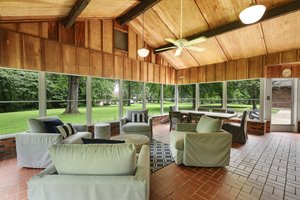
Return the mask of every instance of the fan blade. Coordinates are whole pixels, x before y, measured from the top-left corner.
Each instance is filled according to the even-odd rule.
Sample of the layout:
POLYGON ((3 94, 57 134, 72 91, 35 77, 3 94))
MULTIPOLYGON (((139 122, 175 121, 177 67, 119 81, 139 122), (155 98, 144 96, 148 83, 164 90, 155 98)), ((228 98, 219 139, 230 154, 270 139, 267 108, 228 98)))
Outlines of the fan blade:
POLYGON ((178 48, 175 53, 175 56, 179 56, 181 53, 183 49, 184 48, 178 48))
POLYGON ((172 43, 172 44, 176 45, 176 41, 178 41, 173 39, 169 38, 164 39, 168 42, 172 43))
POLYGON ((156 52, 165 51, 166 50, 178 48, 175 46, 171 46, 169 47, 161 48, 156 50, 156 52))
POLYGON ((205 49, 200 47, 190 46, 186 46, 188 47, 184 47, 187 49, 199 52, 201 52, 205 51, 205 49))
POLYGON ((199 43, 201 43, 207 40, 207 38, 203 36, 204 37, 201 37, 188 41, 185 46, 190 46, 195 45, 199 43))

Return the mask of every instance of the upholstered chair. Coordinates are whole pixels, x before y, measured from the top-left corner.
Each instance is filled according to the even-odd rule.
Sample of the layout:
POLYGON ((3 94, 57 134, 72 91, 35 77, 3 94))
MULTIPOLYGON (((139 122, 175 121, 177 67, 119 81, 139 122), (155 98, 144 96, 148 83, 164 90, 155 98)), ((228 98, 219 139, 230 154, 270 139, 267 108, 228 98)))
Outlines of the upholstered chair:
POLYGON ((126 116, 121 119, 120 121, 121 133, 128 134, 139 134, 147 136, 151 139, 152 139, 153 128, 152 127, 152 117, 148 115, 148 110, 128 110, 126 116))
POLYGON ((247 122, 248 112, 244 110, 240 123, 227 123, 223 124, 222 129, 227 131, 232 134, 233 138, 232 142, 241 143, 241 144, 245 144, 248 138, 247 131, 247 122))
POLYGON ((187 166, 208 167, 221 167, 229 165, 230 159, 230 154, 232 139, 232 135, 225 131, 220 129, 221 125, 221 121, 217 119, 210 118, 204 115, 201 118, 198 124, 192 123, 177 123, 176 130, 172 130, 170 134, 170 147, 172 156, 176 164, 183 164, 187 166))
POLYGON ((18 166, 20 167, 39 168, 45 168, 51 165, 52 162, 49 153, 49 147, 56 144, 82 144, 81 138, 91 138, 92 134, 87 131, 87 125, 74 125, 74 127, 77 132, 65 138, 60 134, 51 132, 45 128, 45 123, 54 121, 59 120, 59 116, 50 116, 48 117, 32 118, 28 120, 29 131, 22 133, 16 134, 16 146, 18 166))
POLYGON ((178 111, 171 111, 169 112, 169 116, 170 126, 169 131, 171 131, 171 130, 176 128, 176 124, 179 123, 187 122, 187 118, 181 113, 178 111))

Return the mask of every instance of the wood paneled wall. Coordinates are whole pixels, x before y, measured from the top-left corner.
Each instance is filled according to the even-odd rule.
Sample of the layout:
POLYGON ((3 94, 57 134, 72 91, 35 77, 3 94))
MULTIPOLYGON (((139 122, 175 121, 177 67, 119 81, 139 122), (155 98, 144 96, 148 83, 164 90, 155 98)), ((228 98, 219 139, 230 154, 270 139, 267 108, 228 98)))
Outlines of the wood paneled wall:
POLYGON ((144 45, 140 36, 131 29, 127 27, 121 27, 112 20, 88 20, 76 22, 71 28, 67 29, 57 22, 12 23, 4 24, 0 24, 0 67, 13 68, 29 70, 42 71, 90 76, 102 77, 129 80, 171 84, 175 84, 175 77, 176 71, 164 58, 159 55, 154 55, 152 49, 148 57, 144 58, 140 58, 137 54, 137 49, 144 45), (128 32, 128 52, 113 48, 113 30, 116 29, 128 32))
POLYGON ((178 84, 184 84, 204 82, 215 82, 229 80, 237 80, 257 78, 278 78, 282 77, 282 70, 288 66, 282 63, 292 63, 287 65, 292 69, 292 77, 296 78, 300 78, 300 67, 299 63, 293 64, 293 62, 300 62, 300 50, 291 50, 287 51, 260 56, 244 59, 237 60, 228 62, 211 65, 197 67, 177 70, 176 79, 178 84))

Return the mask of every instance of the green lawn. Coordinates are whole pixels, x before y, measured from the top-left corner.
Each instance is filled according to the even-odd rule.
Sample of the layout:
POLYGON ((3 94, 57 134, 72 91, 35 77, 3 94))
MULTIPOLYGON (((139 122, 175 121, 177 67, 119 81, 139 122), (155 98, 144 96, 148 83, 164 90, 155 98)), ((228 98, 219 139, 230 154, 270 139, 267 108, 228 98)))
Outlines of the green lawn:
MULTIPOLYGON (((38 110, 33 110, 31 111, 24 111, 5 113, 0 113, 0 134, 16 133, 28 130, 27 121, 30 118, 38 117, 38 110)), ((109 106, 93 107, 93 111, 92 115, 93 119, 93 122, 103 122, 107 121, 118 120, 118 105, 111 105, 109 106)), ((47 116, 57 115, 65 122, 84 124, 86 123, 86 108, 84 107, 79 108, 80 114, 61 114, 64 112, 64 108, 58 109, 47 109, 47 116)), ((160 115, 160 103, 147 103, 147 107, 150 115, 160 115)), ((240 112, 246 109, 251 109, 251 105, 247 105, 229 104, 229 107, 235 110, 240 112)), ((130 107, 124 106, 124 116, 127 109, 133 110, 142 109, 142 104, 132 104, 130 107)), ((180 103, 179 106, 180 109, 192 109, 192 103, 180 103)), ((164 112, 168 114, 169 106, 174 105, 174 102, 164 102, 164 112)), ((214 104, 206 104, 202 107, 217 107, 220 105, 214 104)))

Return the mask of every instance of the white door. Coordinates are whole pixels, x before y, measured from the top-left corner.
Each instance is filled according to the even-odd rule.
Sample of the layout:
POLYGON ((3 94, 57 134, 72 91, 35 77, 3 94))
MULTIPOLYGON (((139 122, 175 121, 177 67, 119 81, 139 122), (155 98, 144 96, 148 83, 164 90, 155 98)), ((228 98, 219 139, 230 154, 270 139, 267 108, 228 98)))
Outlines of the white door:
POLYGON ((294 131, 295 127, 294 117, 295 115, 294 94, 294 79, 273 79, 272 82, 272 87, 271 120, 271 131, 294 131))

